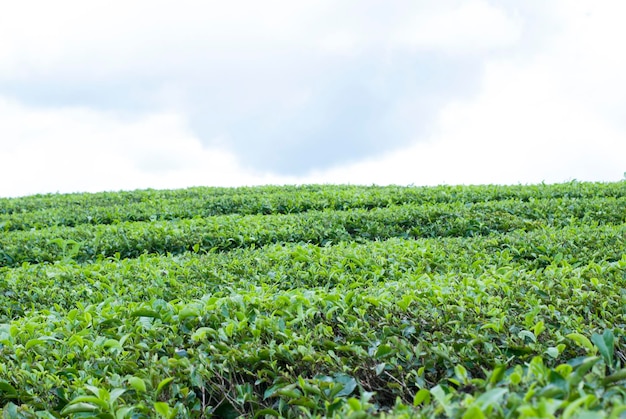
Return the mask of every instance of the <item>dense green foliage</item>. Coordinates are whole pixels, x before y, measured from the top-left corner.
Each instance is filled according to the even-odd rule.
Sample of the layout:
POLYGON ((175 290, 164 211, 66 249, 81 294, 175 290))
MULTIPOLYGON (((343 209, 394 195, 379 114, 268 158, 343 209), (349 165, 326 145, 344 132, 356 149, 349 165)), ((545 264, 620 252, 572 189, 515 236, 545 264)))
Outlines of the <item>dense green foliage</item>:
POLYGON ((443 187, 436 188, 331 186, 221 188, 39 196, 0 200, 0 407, 5 418, 103 417, 108 418, 279 416, 396 417, 622 417, 626 412, 626 182, 602 184, 572 182, 562 185, 443 187))

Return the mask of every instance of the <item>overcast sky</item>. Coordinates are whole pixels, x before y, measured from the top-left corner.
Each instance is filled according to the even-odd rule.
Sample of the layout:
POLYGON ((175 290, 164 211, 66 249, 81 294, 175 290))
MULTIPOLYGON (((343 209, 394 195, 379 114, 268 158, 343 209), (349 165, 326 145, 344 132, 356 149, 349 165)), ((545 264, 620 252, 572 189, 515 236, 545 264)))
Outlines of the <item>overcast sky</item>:
POLYGON ((0 196, 18 196, 36 193, 292 183, 412 184, 416 185, 561 182, 570 180, 617 181, 626 173, 626 24, 626 3, 622 0, 440 0, 385 1, 369 0, 159 1, 20 1, 0 5, 0 196))

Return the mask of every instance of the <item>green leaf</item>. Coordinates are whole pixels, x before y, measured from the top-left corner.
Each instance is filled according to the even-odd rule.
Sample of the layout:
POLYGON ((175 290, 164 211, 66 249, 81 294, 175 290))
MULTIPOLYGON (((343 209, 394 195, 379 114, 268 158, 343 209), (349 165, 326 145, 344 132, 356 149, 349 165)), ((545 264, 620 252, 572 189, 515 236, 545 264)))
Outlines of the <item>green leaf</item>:
POLYGON ((317 385, 311 384, 308 382, 303 378, 299 376, 298 379, 298 383, 305 395, 312 394, 318 395, 318 396, 322 394, 321 390, 320 389, 317 385))
POLYGON ((533 333, 537 338, 545 329, 545 325, 543 321, 540 321, 534 325, 533 328, 533 333))
POLYGON ((580 407, 587 402, 593 399, 593 395, 587 395, 587 396, 579 398, 570 403, 564 410, 562 414, 562 419, 568 419, 574 417, 575 414, 580 413, 580 407))
POLYGON ((35 346, 43 344, 45 341, 41 339, 31 339, 27 341, 25 345, 25 349, 28 350, 35 346))
POLYGON ((107 339, 102 345, 103 347, 108 348, 112 347, 115 348, 122 349, 122 346, 119 341, 118 341, 114 339, 107 339))
POLYGON ((302 396, 297 398, 293 398, 287 402, 291 405, 303 406, 311 410, 315 408, 317 405, 311 398, 304 396, 302 396))
POLYGON ((537 341, 536 335, 533 333, 527 330, 523 330, 518 333, 518 336, 523 339, 524 338, 528 338, 531 342, 536 343, 537 341))
POLYGON ((413 406, 417 407, 418 406, 423 403, 425 405, 429 404, 431 398, 430 393, 428 390, 424 389, 420 389, 415 395, 413 399, 413 406))
POLYGON ((344 374, 340 374, 335 377, 335 383, 339 383, 343 386, 341 390, 335 394, 335 397, 344 397, 349 395, 357 388, 357 383, 356 379, 348 375, 344 374))
POLYGON ((375 366, 375 372, 377 376, 381 374, 384 370, 386 366, 386 363, 382 362, 384 363, 380 363, 375 366))
POLYGON ((347 401, 348 404, 352 410, 358 412, 362 410, 362 407, 360 401, 355 398, 349 398, 347 401))
POLYGON ((143 379, 140 378, 135 376, 131 376, 133 377, 129 377, 128 381, 130 386, 136 391, 141 393, 142 392, 146 392, 146 385, 143 379))
POLYGON ((605 385, 611 384, 620 381, 626 380, 626 368, 624 368, 604 378, 602 382, 604 386, 605 385))
POLYGON ((92 404, 80 402, 75 404, 68 404, 61 412, 61 416, 67 416, 74 413, 94 413, 100 409, 92 404))
POLYGON ((499 404, 501 400, 508 391, 508 389, 504 388, 494 388, 487 391, 475 399, 475 403, 481 406, 483 409, 489 406, 493 406, 499 404))
POLYGON ((268 416, 281 417, 280 413, 273 409, 268 409, 262 409, 256 412, 254 418, 258 418, 268 416))
POLYGON ((277 391, 278 395, 285 396, 291 399, 298 399, 302 396, 302 392, 298 389, 288 386, 277 391))
POLYGON ((596 346, 598 350, 603 358, 605 363, 609 368, 613 369, 614 345, 614 335, 612 330, 606 329, 602 335, 596 334, 598 333, 593 333, 591 340, 596 346))
POLYGON ((609 417, 609 419, 620 419, 624 417, 624 415, 623 415, 626 411, 626 405, 617 405, 619 406, 615 406, 609 417))
POLYGON ((471 405, 465 412, 462 417, 462 419, 485 419, 485 416, 479 407, 475 405, 471 405))
POLYGON ((115 412, 115 419, 125 419, 129 414, 131 412, 137 407, 134 406, 126 406, 118 408, 115 412))
POLYGON ((153 310, 147 309, 141 309, 134 311, 131 315, 131 317, 139 317, 160 318, 160 314, 157 312, 153 310))
POLYGON ((113 404, 120 396, 126 392, 126 389, 119 388, 115 388, 111 391, 110 396, 110 403, 113 404))
POLYGON ((488 377, 488 382, 492 384, 496 384, 500 382, 503 378, 505 374, 506 370, 506 365, 498 365, 492 370, 488 377))
POLYGON ((199 309, 196 307, 189 305, 183 308, 179 313, 179 318, 182 320, 192 317, 197 317, 199 314, 199 309))
POLYGON ((581 334, 577 333, 571 333, 567 335, 566 336, 566 337, 572 340, 581 347, 587 350, 588 352, 595 353, 595 349, 594 347, 588 338, 581 334))
POLYGON ((3 419, 20 419, 23 417, 22 416, 18 414, 17 406, 14 403, 10 402, 3 407, 3 419))
POLYGON ((167 419, 171 417, 172 410, 168 404, 164 402, 155 402, 154 405, 155 410, 159 415, 159 416, 167 419))
POLYGON ((559 354, 559 352, 558 348, 554 347, 549 347, 545 352, 547 355, 554 359, 558 358, 559 354))
POLYGON ((384 344, 379 346, 378 347, 375 354, 376 359, 377 358, 382 358, 391 353, 393 350, 390 345, 386 344, 384 344))
POLYGON ((166 386, 171 383, 174 379, 174 377, 169 377, 167 378, 166 378, 159 383, 156 390, 156 395, 158 396, 164 388, 166 386))
POLYGON ((454 367, 455 375, 459 382, 464 384, 468 382, 469 379, 467 371, 463 366, 459 364, 454 367))
POLYGON ((442 385, 437 385, 430 390, 431 394, 438 403, 444 410, 447 416, 452 416, 453 409, 451 405, 447 394, 442 385))
POLYGON ((208 332, 214 332, 214 330, 208 327, 200 327, 191 335, 191 339, 195 342, 199 342, 205 339, 208 332))
POLYGON ((601 358, 599 357, 587 357, 581 360, 583 361, 575 368, 574 372, 567 377, 567 382, 570 389, 573 389, 577 387, 589 370, 591 370, 595 364, 599 362, 601 358))
MULTIPOLYGON (((264 393, 263 398, 264 400, 268 398, 272 397, 276 394, 282 389, 288 386, 288 384, 286 383, 278 383, 266 389, 264 393)), ((293 389, 293 387, 295 385, 291 385, 293 389)))
POLYGON ((107 390, 105 389, 90 385, 85 385, 86 390, 87 389, 97 397, 102 400, 109 400, 109 394, 107 390))
POLYGON ((12 398, 17 397, 18 394, 17 391, 12 385, 5 381, 0 381, 0 395, 4 398, 12 398))
POLYGON ((108 409, 109 405, 106 401, 102 400, 95 396, 88 396, 84 395, 86 396, 79 396, 73 399, 68 403, 71 405, 76 404, 87 403, 99 406, 100 409, 108 409))

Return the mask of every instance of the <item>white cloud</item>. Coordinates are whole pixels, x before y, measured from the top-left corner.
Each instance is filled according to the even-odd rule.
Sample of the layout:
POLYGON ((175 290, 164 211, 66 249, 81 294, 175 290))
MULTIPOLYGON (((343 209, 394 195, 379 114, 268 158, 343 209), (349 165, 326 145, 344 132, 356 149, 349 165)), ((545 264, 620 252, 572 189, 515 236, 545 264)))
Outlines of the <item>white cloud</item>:
POLYGON ((626 83, 622 80, 626 70, 626 52, 619 43, 626 38, 626 28, 618 18, 620 7, 626 11, 626 4, 618 3, 581 1, 572 9, 570 2, 560 2, 560 30, 556 36, 545 40, 542 50, 522 61, 514 57, 501 56, 488 61, 484 72, 482 92, 472 100, 449 103, 440 114, 438 131, 426 142, 420 142, 409 148, 353 165, 315 174, 310 181, 363 183, 436 184, 445 183, 460 184, 561 182, 573 179, 596 181, 618 181, 626 170, 626 125, 620 112, 626 104, 626 83))
POLYGON ((626 13, 626 2, 607 0, 600 1, 580 0, 572 4, 561 0, 564 20, 567 28, 554 41, 548 54, 543 59, 556 73, 555 82, 561 95, 569 100, 583 103, 590 109, 594 110, 597 116, 610 118, 615 122, 622 122, 622 128, 626 129, 623 110, 626 105, 626 83, 623 78, 626 73, 626 51, 623 40, 626 39, 626 28, 622 18, 626 13))
POLYGON ((521 84, 518 91, 505 90, 521 103, 512 105, 509 97, 501 101, 503 93, 495 84, 474 102, 452 104, 442 113, 439 132, 428 142, 420 142, 409 148, 391 153, 379 158, 314 174, 304 181, 318 183, 395 184, 436 185, 441 184, 515 184, 519 183, 562 182, 574 179, 592 181, 618 181, 626 169, 623 158, 626 153, 626 144, 622 132, 615 130, 587 110, 556 97, 538 101, 533 89, 522 91, 527 84, 521 84))
POLYGON ((313 17, 326 7, 327 2, 293 2, 274 0, 263 2, 234 1, 230 2, 202 2, 183 0, 178 2, 137 0, 132 2, 116 0, 104 2, 87 2, 76 0, 60 0, 56 2, 27 0, 4 5, 0 17, 0 60, 4 65, 0 75, 11 78, 38 77, 58 73, 67 77, 101 77, 107 74, 126 75, 130 72, 159 71, 184 66, 190 62, 205 62, 211 58, 202 53, 211 51, 211 55, 227 55, 238 49, 253 49, 258 46, 283 39, 293 43, 300 39, 308 17, 313 17))
POLYGON ((491 5, 486 0, 471 0, 455 4, 433 2, 431 12, 418 14, 404 27, 399 30, 395 36, 399 41, 415 47, 446 53, 474 53, 497 48, 510 47, 516 44, 521 38, 522 26, 520 20, 507 15, 504 11, 491 5))
POLYGON ((276 180, 240 167, 235 156, 223 150, 205 147, 188 131, 184 118, 175 114, 162 114, 148 115, 131 120, 121 119, 114 115, 76 108, 53 110, 41 110, 26 108, 14 102, 0 99, 0 147, 3 151, 0 155, 0 196, 14 196, 37 193, 113 190, 143 188, 171 188, 198 185, 234 186, 244 184, 261 184, 276 180))
MULTIPOLYGON (((100 80, 139 82, 158 73, 161 78, 147 97, 157 105, 147 114, 110 113, 86 107, 36 108, 24 102, 0 98, 0 197, 43 192, 96 191, 152 187, 169 188, 197 185, 233 186, 272 183, 395 183, 400 184, 560 182, 574 178, 585 180, 619 180, 626 169, 626 124, 622 115, 626 100, 626 53, 622 45, 626 30, 620 18, 626 11, 626 3, 615 0, 555 0, 524 3, 527 14, 516 14, 515 6, 500 10, 498 3, 481 0, 400 3, 372 9, 374 2, 287 1, 257 2, 183 2, 148 1, 98 3, 77 1, 42 2, 27 0, 4 5, 0 20, 0 81, 78 80, 97 87, 100 80), (464 100, 452 100, 442 107, 435 132, 426 140, 417 137, 413 147, 301 177, 272 176, 242 166, 237 156, 227 151, 228 133, 207 147, 190 130, 188 120, 192 108, 185 83, 188 77, 200 78, 225 60, 231 64, 219 67, 238 74, 221 90, 212 91, 237 116, 274 102, 279 116, 270 123, 280 124, 282 115, 298 111, 315 96, 317 85, 281 66, 306 71, 309 64, 340 72, 342 62, 315 58, 305 65, 284 60, 283 48, 313 55, 350 57, 372 48, 386 61, 385 51, 422 51, 479 56, 484 66, 480 93, 464 100), (535 31, 532 46, 523 51, 535 14, 555 24, 550 33, 535 31), (230 89, 241 80, 240 90, 230 89), (247 72, 250 59, 254 71, 247 72)), ((388 106, 405 120, 422 109, 409 96, 390 97, 388 106)), ((352 75, 382 92, 401 88, 366 72, 352 75)), ((428 91, 436 100, 437 91, 428 91)))
MULTIPOLYGON (((377 151, 406 145, 413 131, 427 132, 431 118, 446 100, 473 91, 480 65, 472 58, 433 57, 427 50, 439 48, 438 39, 424 43, 419 50, 396 36, 397 28, 409 28, 418 16, 428 22, 429 17, 441 22, 458 21, 457 0, 447 0, 433 10, 428 2, 403 1, 392 4, 352 0, 339 4, 330 0, 201 2, 185 0, 177 3, 139 0, 128 3, 115 0, 106 3, 63 0, 53 3, 27 0, 6 6, 0 16, 0 93, 27 106, 63 107, 80 105, 98 111, 115 109, 134 117, 140 112, 185 114, 195 134, 206 145, 215 145, 212 139, 223 138, 227 146, 246 164, 280 173, 303 173, 314 167, 327 167, 339 161, 354 161, 377 151), (376 143, 377 131, 394 131, 386 143, 376 143), (316 143, 337 148, 335 153, 316 153, 316 143), (424 120, 413 123, 415 109, 424 120), (367 119, 367 128, 359 128, 358 120, 367 119), (470 68, 461 70, 461 62, 470 68)), ((467 9, 477 26, 463 28, 463 38, 483 29, 483 23, 495 24, 501 16, 479 2, 467 9)), ((488 33, 500 38, 498 31, 488 33)))
POLYGON ((441 49, 458 52, 465 49, 480 50, 511 45, 519 39, 519 24, 499 9, 490 5, 484 0, 425 2, 404 1, 382 5, 372 2, 351 1, 340 4, 326 0, 305 1, 271 0, 260 2, 245 1, 207 2, 184 0, 177 2, 137 0, 131 2, 116 0, 105 2, 25 0, 4 5, 0 17, 0 77, 8 80, 49 77, 54 76, 79 80, 95 80, 113 75, 127 77, 133 74, 187 74, 212 68, 212 62, 261 51, 267 53, 292 48, 314 52, 351 54, 362 49, 375 47, 394 48, 417 47, 434 50, 441 49))

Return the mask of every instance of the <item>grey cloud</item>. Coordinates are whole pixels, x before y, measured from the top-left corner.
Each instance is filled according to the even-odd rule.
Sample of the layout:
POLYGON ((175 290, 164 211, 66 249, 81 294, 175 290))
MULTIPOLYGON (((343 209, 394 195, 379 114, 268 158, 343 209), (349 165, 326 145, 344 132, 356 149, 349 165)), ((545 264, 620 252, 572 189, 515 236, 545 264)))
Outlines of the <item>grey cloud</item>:
MULTIPOLYGON (((23 81, 0 82, 0 95, 9 96, 32 106, 54 107, 63 106, 84 106, 129 116, 176 107, 185 114, 194 133, 207 147, 218 144, 232 150, 244 164, 258 171, 295 175, 376 156, 427 138, 436 126, 438 113, 449 101, 467 98, 479 90, 482 67, 487 55, 447 55, 379 43, 358 47, 343 54, 287 43, 276 42, 267 45, 257 44, 247 49, 240 46, 233 48, 196 45, 178 50, 170 46, 152 67, 144 65, 140 70, 91 74, 88 65, 83 71, 78 63, 71 72, 79 77, 64 77, 62 72, 23 81)), ((398 9, 383 18, 379 26, 390 27, 398 16, 398 9)))
MULTIPOLYGON (((291 108, 277 99, 273 104, 270 97, 266 103, 260 103, 238 118, 233 118, 227 98, 223 110, 211 98, 210 89, 196 91, 193 100, 195 110, 191 119, 192 126, 199 136, 209 141, 220 134, 227 136, 229 145, 244 163, 256 169, 284 174, 303 174, 314 169, 322 169, 391 151, 427 136, 436 124, 436 116, 441 107, 451 99, 467 96, 479 88, 480 64, 472 59, 448 59, 431 54, 412 56, 403 55, 387 57, 374 53, 341 65, 339 73, 332 71, 311 74, 290 87, 295 91, 311 88, 310 99, 291 108)), ((290 91, 289 78, 285 83, 272 84, 278 91, 290 91)), ((235 90, 238 83, 235 79, 231 87, 235 90)))
POLYGON ((156 82, 146 83, 141 80, 130 79, 132 80, 78 81, 52 78, 46 79, 19 81, 12 81, 8 83, 0 83, 0 95, 13 99, 37 108, 68 107, 92 107, 99 110, 108 111, 115 111, 121 114, 141 112, 149 109, 146 100, 158 86, 156 82))
POLYGON ((139 78, 106 80, 102 81, 43 80, 20 84, 0 85, 0 93, 11 96, 31 105, 50 107, 65 106, 84 106, 126 114, 148 112, 167 105, 155 99, 155 93, 165 85, 174 85, 183 102, 192 129, 206 146, 215 145, 215 141, 223 141, 247 166, 260 171, 291 175, 301 175, 315 169, 322 169, 391 151, 427 136, 435 126, 437 113, 448 100, 469 95, 479 87, 481 61, 476 58, 452 58, 430 53, 412 53, 373 50, 355 57, 336 57, 332 60, 302 51, 232 57, 213 62, 209 60, 181 75, 154 74, 139 78))

